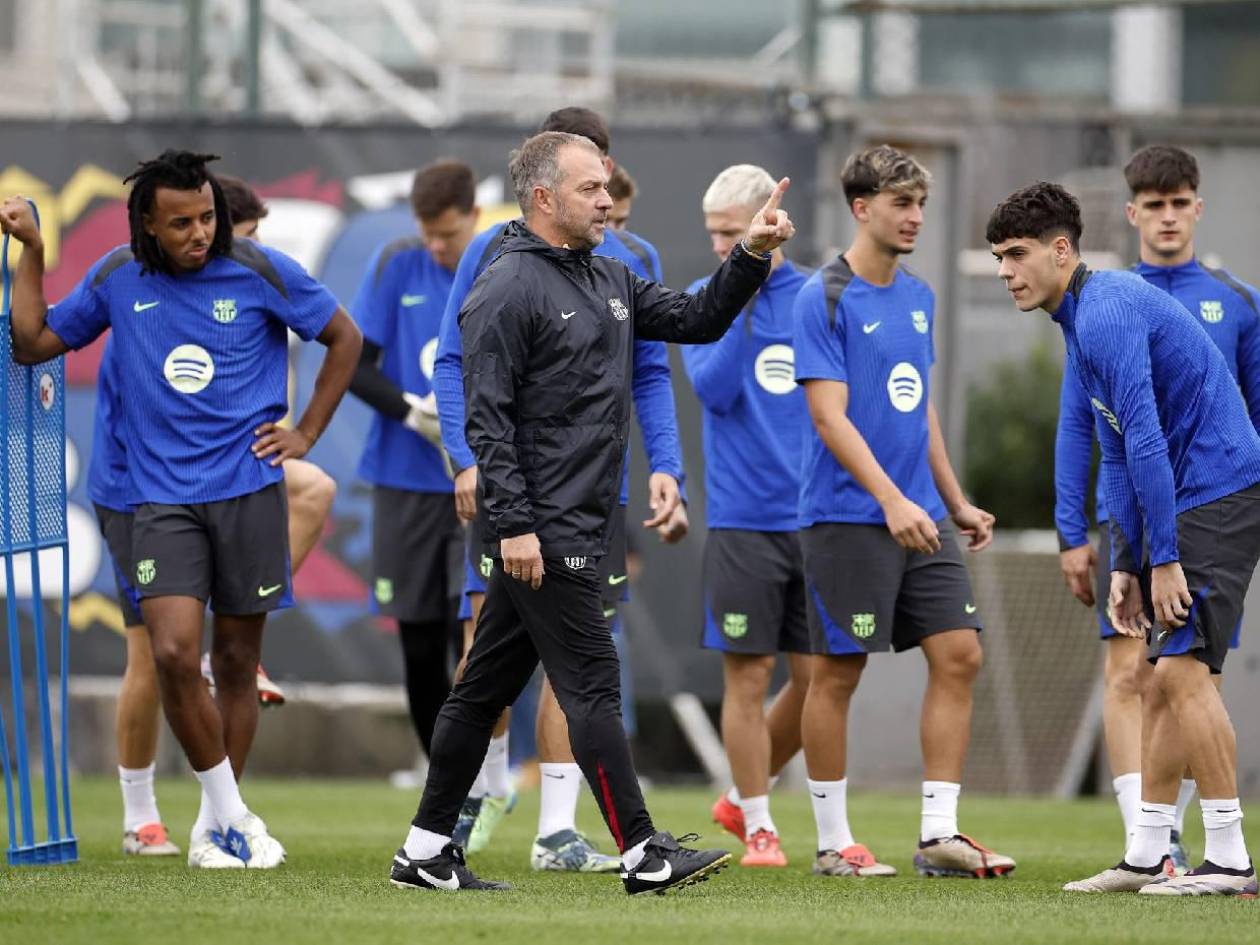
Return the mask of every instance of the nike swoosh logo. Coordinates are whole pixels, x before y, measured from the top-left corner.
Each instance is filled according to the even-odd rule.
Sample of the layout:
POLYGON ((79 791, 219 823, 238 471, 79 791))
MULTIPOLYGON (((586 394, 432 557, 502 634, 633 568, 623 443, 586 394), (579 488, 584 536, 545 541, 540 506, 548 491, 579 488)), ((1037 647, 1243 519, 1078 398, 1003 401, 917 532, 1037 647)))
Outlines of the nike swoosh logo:
POLYGON ((134 312, 139 313, 154 307, 161 303, 157 301, 142 304, 138 301, 136 301, 133 306, 134 312))
POLYGON ((818 794, 820 793, 811 792, 813 796, 817 798, 824 799, 827 797, 827 793, 818 794))
POLYGON ((966 614, 973 614, 977 611, 977 607, 973 604, 968 604, 964 606, 964 610, 966 614))
POLYGON ((411 294, 405 294, 401 296, 401 304, 405 307, 413 307, 426 301, 426 296, 422 294, 413 295, 411 294))
POLYGON ((882 323, 882 321, 876 321, 878 322, 867 324, 863 324, 862 328, 864 333, 869 334, 875 331, 882 323))
POLYGON ((652 872, 637 871, 633 874, 635 878, 643 881, 652 882, 663 882, 669 879, 672 875, 672 868, 668 861, 664 861, 663 865, 659 870, 652 872))
POLYGON ((611 585, 618 585, 628 580, 628 575, 609 575, 608 582, 611 585))
POLYGON ((932 799, 936 798, 934 793, 930 794, 924 794, 923 797, 927 799, 932 799))
POLYGON ((544 776, 549 778, 562 780, 565 779, 565 775, 546 773, 544 776))
POLYGON ((265 597, 275 592, 283 587, 283 584, 277 584, 270 587, 259 586, 258 591, 258 595, 261 597, 265 597))
POLYGON ((435 887, 453 891, 459 889, 459 880, 453 873, 446 879, 439 879, 418 866, 415 867, 417 873, 421 878, 435 887))
POLYGON ((561 312, 561 318, 566 321, 573 317, 576 313, 576 311, 572 311, 568 313, 561 312))

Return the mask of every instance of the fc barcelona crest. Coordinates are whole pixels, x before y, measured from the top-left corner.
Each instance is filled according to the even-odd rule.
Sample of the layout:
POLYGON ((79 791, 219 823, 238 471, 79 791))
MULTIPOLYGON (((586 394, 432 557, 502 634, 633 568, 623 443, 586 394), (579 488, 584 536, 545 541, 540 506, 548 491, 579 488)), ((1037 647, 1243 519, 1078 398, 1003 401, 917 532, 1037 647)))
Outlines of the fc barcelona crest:
POLYGON ((213 316, 216 321, 225 324, 234 321, 237 316, 236 300, 232 299, 216 299, 213 304, 213 316))
POLYGON ((735 639, 745 636, 748 630, 748 618, 746 614, 738 613, 725 613, 723 620, 723 632, 728 638, 735 639))
POLYGON ((1221 301, 1211 301, 1205 300, 1200 302, 1200 313, 1203 320, 1208 323, 1219 323, 1224 318, 1223 307, 1221 301))
POLYGON ((608 300, 609 308, 614 318, 619 321, 625 321, 629 316, 628 308, 625 303, 619 298, 612 298, 608 300))
POLYGON ((851 628, 853 636, 862 639, 870 638, 876 631, 875 616, 873 613, 860 613, 853 615, 851 628))

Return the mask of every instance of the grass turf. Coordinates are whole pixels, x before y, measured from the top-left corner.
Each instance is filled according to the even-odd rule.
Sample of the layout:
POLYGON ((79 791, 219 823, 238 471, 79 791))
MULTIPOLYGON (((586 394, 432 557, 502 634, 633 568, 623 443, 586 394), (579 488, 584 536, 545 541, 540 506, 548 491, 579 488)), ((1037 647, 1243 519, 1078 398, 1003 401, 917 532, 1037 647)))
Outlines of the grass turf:
MULTIPOLYGON (((509 893, 456 895, 394 889, 385 876, 414 810, 415 796, 375 782, 247 781, 245 796, 286 846, 290 861, 277 871, 191 871, 177 858, 142 861, 119 853, 121 804, 114 780, 82 779, 72 786, 81 862, 70 867, 0 871, 0 941, 8 945, 214 941, 217 937, 270 943, 449 942, 485 941, 501 945, 544 942, 743 943, 747 942, 976 943, 1255 943, 1259 903, 1237 900, 1155 900, 1134 895, 1096 897, 1061 894, 1059 885, 1114 863, 1121 855, 1118 816, 1110 800, 1059 802, 963 795, 963 828, 1020 862, 1013 877, 984 881, 918 879, 911 869, 918 798, 855 793, 850 816, 862 840, 903 875, 891 880, 824 879, 810 875, 815 833, 807 795, 785 793, 774 797, 774 814, 792 864, 785 870, 728 869, 713 880, 668 897, 625 897, 615 876, 532 873, 527 854, 536 822, 537 793, 523 795, 515 812, 505 819, 490 850, 470 862, 477 873, 516 884, 509 893)), ((736 850, 708 817, 709 791, 658 789, 648 799, 658 825, 677 834, 696 829, 708 844, 736 850)), ((198 800, 190 781, 160 781, 159 800, 175 841, 183 846, 198 800)), ((606 850, 611 847, 590 798, 582 798, 579 823, 606 850)), ((1186 838, 1194 855, 1203 851, 1196 803, 1192 808, 1186 838)))

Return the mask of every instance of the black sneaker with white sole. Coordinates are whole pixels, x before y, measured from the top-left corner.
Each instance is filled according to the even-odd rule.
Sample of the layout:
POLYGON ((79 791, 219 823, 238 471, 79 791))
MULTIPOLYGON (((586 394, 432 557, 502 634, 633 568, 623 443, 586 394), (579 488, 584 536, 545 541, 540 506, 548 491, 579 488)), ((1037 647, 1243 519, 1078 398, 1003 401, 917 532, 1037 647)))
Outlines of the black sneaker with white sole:
POLYGON ((425 859, 411 859, 401 847, 394 856, 389 881, 396 887, 408 889, 434 889, 451 891, 472 890, 506 890, 512 888, 506 883, 479 879, 466 866, 462 847, 449 842, 436 857, 425 859))
POLYGON ((663 894, 667 891, 705 881, 730 863, 731 855, 725 850, 693 850, 681 846, 679 841, 690 842, 700 838, 695 834, 688 834, 676 839, 667 832, 657 832, 646 843, 643 858, 634 869, 623 869, 620 874, 628 894, 636 895, 652 893, 663 894))

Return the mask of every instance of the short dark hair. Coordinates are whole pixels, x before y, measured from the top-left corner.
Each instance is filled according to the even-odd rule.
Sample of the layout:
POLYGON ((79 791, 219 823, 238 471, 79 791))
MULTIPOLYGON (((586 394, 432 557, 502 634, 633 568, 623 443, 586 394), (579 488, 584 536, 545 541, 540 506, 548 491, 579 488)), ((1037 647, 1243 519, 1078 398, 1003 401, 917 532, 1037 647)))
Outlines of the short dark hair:
POLYGON ((997 244, 1012 239, 1031 237, 1043 241, 1052 236, 1066 235, 1073 250, 1079 252, 1079 243, 1083 229, 1080 206, 1076 198, 1059 184, 1041 181, 1017 191, 1009 196, 994 209, 987 223, 985 238, 988 243, 997 244))
POLYGON ((231 217, 222 188, 217 180, 207 167, 208 163, 219 159, 217 155, 203 154, 182 150, 168 149, 154 159, 142 162, 134 172, 124 179, 124 184, 131 183, 132 188, 127 201, 131 250, 143 274, 153 272, 172 272, 171 267, 156 239, 145 231, 143 217, 153 212, 156 189, 163 187, 176 190, 197 191, 209 182, 212 190, 216 217, 216 230, 207 257, 227 254, 231 251, 232 237, 231 217))
POLYGON ((611 136, 608 125, 600 114, 590 109, 578 106, 569 106, 551 112, 544 120, 539 128, 539 132, 556 131, 583 136, 593 141, 602 154, 606 155, 610 152, 611 136))
POLYGON ((851 206, 856 199, 872 197, 883 191, 903 191, 921 189, 926 192, 931 182, 931 175, 919 162, 909 155, 889 145, 885 144, 867 148, 851 155, 847 160, 841 172, 841 180, 847 203, 851 206))
POLYGON ((610 197, 615 200, 632 199, 637 195, 637 184, 630 174, 621 166, 617 165, 610 176, 607 187, 610 197))
POLYGON ((462 213, 469 213, 476 204, 476 179, 472 168, 464 162, 454 159, 439 159, 419 169, 414 175, 410 195, 413 212, 419 220, 432 220, 453 207, 462 213))
POLYGON ((223 190, 227 204, 231 221, 233 225, 243 222, 261 220, 269 214, 269 208, 253 188, 242 179, 229 175, 216 175, 219 183, 223 190))
POLYGON ((1147 191, 1162 193, 1173 193, 1185 187, 1197 192, 1200 181, 1199 169, 1195 158, 1189 152, 1177 147, 1165 145, 1151 145, 1136 152, 1124 168, 1125 179, 1132 194, 1147 191))

